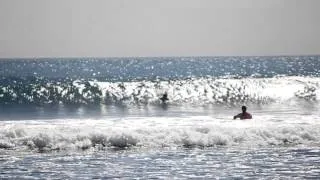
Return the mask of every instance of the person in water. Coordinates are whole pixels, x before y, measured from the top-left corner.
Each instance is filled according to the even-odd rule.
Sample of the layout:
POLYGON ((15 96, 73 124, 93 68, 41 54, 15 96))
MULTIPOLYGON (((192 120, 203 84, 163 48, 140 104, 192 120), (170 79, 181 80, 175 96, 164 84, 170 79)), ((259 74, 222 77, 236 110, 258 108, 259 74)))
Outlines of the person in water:
POLYGON ((168 95, 166 91, 160 99, 163 103, 167 103, 165 102, 169 100, 168 98, 168 95))
POLYGON ((252 119, 252 115, 250 113, 246 112, 247 108, 246 106, 242 106, 242 113, 239 114, 233 117, 233 119, 240 118, 241 120, 246 119, 252 119))

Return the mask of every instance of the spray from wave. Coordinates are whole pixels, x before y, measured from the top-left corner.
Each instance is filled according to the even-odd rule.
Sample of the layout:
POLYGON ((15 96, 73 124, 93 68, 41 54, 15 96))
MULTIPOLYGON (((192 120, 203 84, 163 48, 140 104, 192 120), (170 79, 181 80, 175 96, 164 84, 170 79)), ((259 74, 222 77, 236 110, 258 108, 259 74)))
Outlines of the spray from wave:
POLYGON ((180 118, 169 119, 165 118, 131 119, 111 121, 99 120, 84 120, 80 122, 75 120, 68 120, 51 122, 23 123, 7 124, 1 125, 0 136, 0 148, 5 149, 18 150, 55 151, 96 149, 101 150, 118 148, 122 149, 131 148, 164 148, 203 147, 201 148, 218 146, 227 147, 259 147, 282 146, 313 145, 317 145, 320 137, 320 128, 319 123, 301 124, 296 124, 288 123, 280 124, 276 122, 266 121, 260 118, 249 121, 221 121, 207 117, 190 117, 186 119, 180 118))

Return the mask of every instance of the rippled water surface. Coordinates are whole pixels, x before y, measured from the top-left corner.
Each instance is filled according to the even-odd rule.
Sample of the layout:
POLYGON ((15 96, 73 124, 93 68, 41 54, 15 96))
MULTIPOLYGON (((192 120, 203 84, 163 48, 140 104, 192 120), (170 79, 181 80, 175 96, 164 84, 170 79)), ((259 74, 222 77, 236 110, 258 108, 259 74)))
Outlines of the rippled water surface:
POLYGON ((2 169, 1 178, 51 178, 64 179, 69 178, 76 179, 107 178, 122 178, 126 179, 139 178, 147 179, 152 178, 164 178, 169 179, 174 178, 183 179, 196 178, 245 179, 249 178, 258 179, 271 179, 275 178, 286 179, 318 179, 320 175, 320 149, 308 147, 282 147, 278 148, 260 148, 240 149, 229 148, 191 149, 178 149, 172 150, 160 149, 156 150, 134 151, 97 152, 75 153, 66 154, 62 153, 35 154, 5 155, 1 155, 2 169))
POLYGON ((109 178, 128 179, 280 179, 320 179, 320 73, 320 59, 317 55, 303 57, 219 57, 153 58, 59 59, 0 59, 0 179, 105 179, 109 178), (239 112, 242 105, 246 105, 253 116, 251 120, 233 120, 233 116, 239 112), (166 93, 169 100, 163 103, 160 99, 166 93))

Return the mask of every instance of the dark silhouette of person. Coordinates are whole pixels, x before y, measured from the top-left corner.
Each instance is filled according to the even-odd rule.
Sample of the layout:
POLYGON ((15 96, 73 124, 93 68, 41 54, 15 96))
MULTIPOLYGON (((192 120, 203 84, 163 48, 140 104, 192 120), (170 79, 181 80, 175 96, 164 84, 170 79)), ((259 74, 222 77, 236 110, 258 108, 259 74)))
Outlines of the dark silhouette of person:
POLYGON ((160 99, 162 102, 162 103, 166 103, 166 101, 170 100, 168 99, 168 95, 166 91, 160 99))
POLYGON ((246 119, 252 119, 252 115, 250 113, 246 112, 247 108, 246 106, 242 106, 242 113, 240 113, 237 115, 233 117, 233 119, 240 118, 241 120, 246 119))

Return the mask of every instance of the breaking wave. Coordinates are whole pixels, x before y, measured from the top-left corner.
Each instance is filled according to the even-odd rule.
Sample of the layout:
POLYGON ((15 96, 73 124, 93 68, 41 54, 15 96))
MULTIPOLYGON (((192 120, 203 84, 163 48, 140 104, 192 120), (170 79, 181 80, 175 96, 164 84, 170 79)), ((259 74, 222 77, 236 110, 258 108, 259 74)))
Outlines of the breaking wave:
POLYGON ((52 81, 36 78, 30 80, 20 79, 13 79, 0 85, 0 104, 33 104, 37 105, 52 104, 126 104, 134 105, 135 104, 157 104, 161 103, 160 98, 164 93, 168 94, 169 104, 226 104, 249 103, 265 104, 270 103, 301 99, 309 101, 317 101, 319 98, 319 88, 320 78, 316 77, 293 77, 280 76, 269 78, 218 78, 210 77, 190 78, 181 80, 177 79, 171 80, 159 80, 147 81, 147 80, 132 82, 105 82, 93 80, 91 81, 84 80, 66 81, 52 81))
POLYGON ((279 146, 314 145, 319 145, 320 133, 320 126, 317 124, 281 124, 272 123, 258 119, 259 123, 254 120, 244 122, 240 121, 220 122, 216 120, 201 119, 197 120, 184 119, 182 124, 177 124, 177 120, 156 119, 143 121, 129 120, 125 123, 121 122, 110 125, 110 122, 95 120, 77 122, 70 120, 63 123, 41 123, 35 124, 25 123, 7 124, 3 125, 0 131, 0 148, 4 149, 19 150, 54 151, 77 150, 98 149, 98 150, 136 148, 167 148, 214 147, 218 146, 227 147, 261 147, 279 146))

